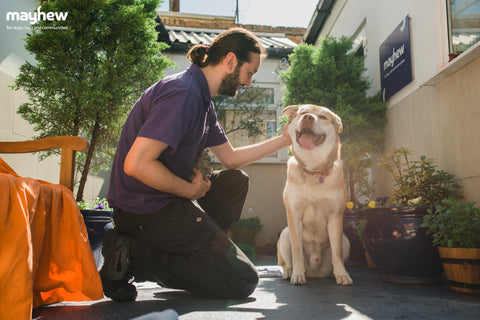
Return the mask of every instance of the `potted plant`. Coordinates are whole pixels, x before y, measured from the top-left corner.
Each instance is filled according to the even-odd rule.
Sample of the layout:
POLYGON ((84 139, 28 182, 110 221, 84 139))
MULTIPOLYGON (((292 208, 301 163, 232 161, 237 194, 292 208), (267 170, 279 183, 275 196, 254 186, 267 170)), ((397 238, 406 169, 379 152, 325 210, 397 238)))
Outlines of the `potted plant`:
POLYGON ((243 218, 234 222, 231 227, 230 232, 232 239, 237 245, 249 258, 253 260, 255 258, 256 254, 254 247, 254 240, 256 235, 263 227, 258 216, 253 216, 255 217, 243 218))
POLYGON ((371 201, 367 204, 359 204, 355 205, 352 201, 347 202, 347 208, 344 213, 343 222, 343 231, 349 240, 350 242, 350 254, 346 264, 352 266, 367 266, 371 268, 377 268, 377 267, 371 258, 366 248, 364 237, 364 230, 366 222, 366 214, 365 207, 374 208, 378 206, 384 206, 388 198, 389 197, 378 197, 375 201, 371 201))
POLYGON ((427 228, 427 233, 431 234, 433 243, 438 249, 450 290, 466 293, 480 294, 480 209, 475 206, 476 202, 462 202, 456 199, 445 199, 436 205, 434 210, 429 209, 421 226, 427 228))
POLYGON ((364 232, 365 243, 368 251, 376 265, 380 268, 384 281, 399 283, 416 283, 425 284, 441 282, 442 268, 438 252, 432 243, 432 239, 426 233, 426 229, 421 226, 428 209, 432 208, 446 198, 460 198, 458 191, 460 187, 454 180, 454 175, 438 169, 432 160, 421 155, 420 160, 411 161, 408 156, 411 152, 405 148, 401 147, 384 156, 380 165, 388 170, 393 176, 396 188, 390 197, 390 207, 366 209, 366 222, 364 232))
POLYGON ((103 245, 103 241, 106 231, 113 228, 112 221, 112 211, 105 198, 97 198, 94 202, 92 206, 83 201, 77 202, 83 217, 87 231, 90 244, 96 263, 98 269, 103 265, 103 256, 101 252, 103 245))
POLYGON ((255 236, 261 229, 263 227, 258 216, 254 216, 256 217, 244 218, 234 222, 231 227, 231 234, 234 241, 238 243, 242 243, 253 246, 253 241, 255 236))
POLYGON ((363 235, 363 226, 365 219, 365 211, 361 208, 357 208, 353 202, 347 202, 347 207, 344 212, 343 221, 343 232, 348 239, 350 243, 350 254, 346 264, 350 266, 365 266, 367 263, 365 254, 362 242, 363 235), (359 233, 360 228, 362 229, 362 233, 359 233))

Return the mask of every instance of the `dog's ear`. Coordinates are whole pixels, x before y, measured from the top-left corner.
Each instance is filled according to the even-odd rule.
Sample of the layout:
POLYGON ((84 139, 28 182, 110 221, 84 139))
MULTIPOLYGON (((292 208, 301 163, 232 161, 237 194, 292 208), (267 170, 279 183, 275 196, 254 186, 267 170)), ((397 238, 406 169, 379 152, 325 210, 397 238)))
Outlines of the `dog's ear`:
POLYGON ((292 106, 288 106, 284 109, 283 109, 281 113, 285 115, 291 119, 292 118, 296 116, 297 111, 299 107, 298 105, 290 105, 292 106))
POLYGON ((330 111, 330 112, 332 116, 332 121, 334 124, 337 130, 338 135, 339 134, 342 133, 343 130, 343 126, 341 118, 336 114, 334 112, 330 111))

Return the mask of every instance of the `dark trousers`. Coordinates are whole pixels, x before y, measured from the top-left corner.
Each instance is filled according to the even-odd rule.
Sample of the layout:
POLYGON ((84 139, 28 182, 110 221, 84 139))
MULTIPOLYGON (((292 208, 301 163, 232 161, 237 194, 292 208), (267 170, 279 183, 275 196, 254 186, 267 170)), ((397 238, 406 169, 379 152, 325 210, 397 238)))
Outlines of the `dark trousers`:
POLYGON ((113 217, 115 227, 120 231, 134 236, 134 242, 131 253, 131 263, 135 281, 150 281, 157 282, 164 287, 188 290, 199 296, 221 298, 245 298, 253 292, 258 282, 258 275, 253 264, 239 248, 226 236, 225 231, 229 229, 232 223, 240 218, 241 213, 248 189, 248 177, 244 172, 237 170, 220 170, 213 173, 211 177, 211 188, 204 197, 195 202, 182 198, 175 200, 158 212, 149 214, 137 214, 114 210, 113 217))

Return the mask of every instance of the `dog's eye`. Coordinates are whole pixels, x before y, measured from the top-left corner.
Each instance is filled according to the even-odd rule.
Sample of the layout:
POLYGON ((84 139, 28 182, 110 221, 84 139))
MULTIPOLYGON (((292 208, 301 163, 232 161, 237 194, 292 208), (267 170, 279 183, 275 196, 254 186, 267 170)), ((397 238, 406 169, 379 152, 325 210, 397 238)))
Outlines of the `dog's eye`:
POLYGON ((319 119, 324 120, 328 120, 328 118, 326 116, 322 115, 321 116, 320 114, 319 119))

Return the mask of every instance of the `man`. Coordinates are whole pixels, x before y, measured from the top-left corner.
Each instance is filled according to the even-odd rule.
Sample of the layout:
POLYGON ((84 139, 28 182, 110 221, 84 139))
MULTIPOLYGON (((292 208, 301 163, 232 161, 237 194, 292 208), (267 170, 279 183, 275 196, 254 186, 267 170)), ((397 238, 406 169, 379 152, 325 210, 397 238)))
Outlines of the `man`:
POLYGON ((136 281, 154 281, 166 287, 188 290, 199 296, 227 298, 243 298, 252 293, 259 280, 254 266, 226 235, 233 221, 239 219, 248 188, 248 176, 243 172, 235 169, 263 158, 291 144, 287 133, 259 144, 233 149, 217 119, 211 97, 218 95, 234 96, 240 87, 250 86, 252 77, 258 69, 265 50, 256 36, 247 30, 236 28, 220 33, 209 47, 201 44, 192 47, 186 56, 193 64, 183 72, 164 78, 146 90, 136 103, 127 119, 121 134, 113 166, 107 199, 114 209, 113 216, 115 228, 106 234, 103 251, 105 262, 100 272, 105 295, 116 301, 134 301, 137 295, 136 288, 128 280, 133 276, 136 281), (196 156, 206 148, 228 169, 215 171, 208 179, 193 167, 196 156), (193 170, 194 176, 190 183, 187 179, 193 170))

